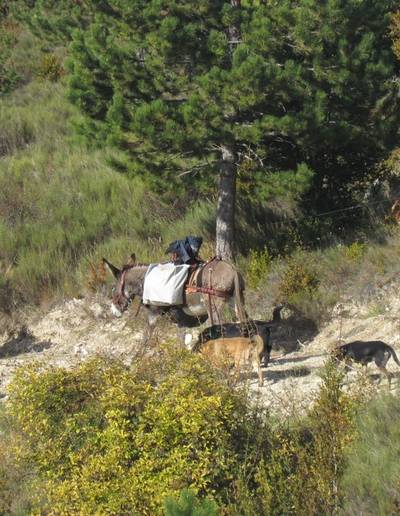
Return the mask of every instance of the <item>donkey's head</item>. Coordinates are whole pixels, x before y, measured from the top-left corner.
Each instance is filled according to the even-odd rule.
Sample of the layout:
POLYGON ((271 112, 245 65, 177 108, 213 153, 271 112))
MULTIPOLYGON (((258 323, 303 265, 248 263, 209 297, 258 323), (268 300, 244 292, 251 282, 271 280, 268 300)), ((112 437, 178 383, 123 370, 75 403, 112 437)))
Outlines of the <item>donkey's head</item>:
MULTIPOLYGON (((144 273, 138 275, 134 274, 135 264, 136 262, 135 255, 131 255, 129 262, 120 269, 104 258, 103 259, 104 264, 112 274, 116 280, 116 284, 113 289, 111 309, 112 313, 117 317, 121 317, 124 311, 125 312, 136 295, 140 294, 141 288, 141 281, 144 277, 144 273)), ((143 269, 143 267, 139 267, 138 268, 143 269)))

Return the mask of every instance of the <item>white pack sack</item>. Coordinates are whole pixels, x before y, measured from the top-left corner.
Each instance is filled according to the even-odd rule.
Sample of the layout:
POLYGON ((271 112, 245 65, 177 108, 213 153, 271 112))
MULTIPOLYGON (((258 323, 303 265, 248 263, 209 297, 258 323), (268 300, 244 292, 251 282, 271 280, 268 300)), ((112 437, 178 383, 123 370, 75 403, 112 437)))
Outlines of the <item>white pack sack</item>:
POLYGON ((165 305, 179 305, 183 304, 183 289, 187 279, 190 266, 185 264, 179 265, 175 265, 172 263, 164 264, 151 264, 148 269, 144 281, 143 304, 148 304, 164 306, 165 305))

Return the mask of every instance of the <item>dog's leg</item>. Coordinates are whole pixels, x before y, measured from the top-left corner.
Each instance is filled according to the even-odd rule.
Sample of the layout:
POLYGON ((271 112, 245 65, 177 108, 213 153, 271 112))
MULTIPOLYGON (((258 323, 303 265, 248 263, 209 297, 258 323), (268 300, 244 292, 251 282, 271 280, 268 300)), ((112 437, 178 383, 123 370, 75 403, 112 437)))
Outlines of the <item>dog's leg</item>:
POLYGON ((387 367, 382 366, 378 366, 378 369, 385 374, 388 380, 388 385, 389 391, 391 388, 391 373, 385 368, 387 367))
POLYGON ((264 384, 263 373, 261 366, 261 362, 259 357, 257 353, 256 364, 257 362, 257 368, 259 381, 259 385, 261 388, 264 384))
POLYGON ((388 385, 390 391, 391 385, 391 373, 386 369, 386 365, 390 357, 389 353, 383 352, 385 353, 377 353, 375 357, 375 363, 380 371, 384 373, 386 376, 388 380, 388 385))
POLYGON ((346 376, 352 368, 352 365, 351 367, 352 362, 351 358, 346 356, 344 360, 344 369, 346 376))
POLYGON ((261 387, 264 385, 264 380, 263 373, 261 368, 261 364, 260 355, 259 355, 256 350, 253 360, 253 368, 255 364, 257 368, 258 378, 258 386, 261 387))

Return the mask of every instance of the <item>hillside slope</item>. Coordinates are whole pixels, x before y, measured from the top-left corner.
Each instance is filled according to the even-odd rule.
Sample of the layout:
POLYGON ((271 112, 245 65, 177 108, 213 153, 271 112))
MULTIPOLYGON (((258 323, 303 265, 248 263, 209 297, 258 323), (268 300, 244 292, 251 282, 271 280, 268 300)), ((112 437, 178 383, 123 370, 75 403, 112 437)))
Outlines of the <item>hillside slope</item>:
MULTIPOLYGON (((60 303, 43 314, 31 313, 12 331, 5 331, 0 339, 0 396, 6 397, 7 386, 16 368, 37 361, 58 366, 67 367, 95 355, 117 357, 129 363, 142 353, 151 351, 152 345, 144 349, 141 343, 144 330, 143 313, 135 317, 135 307, 122 319, 114 319, 110 312, 108 299, 100 294, 84 299, 73 299, 60 303)), ((258 388, 256 372, 248 380, 249 386, 263 403, 285 415, 298 408, 306 408, 312 400, 319 385, 319 372, 328 355, 329 349, 340 341, 379 339, 386 341, 400 352, 400 278, 382 287, 373 300, 365 304, 350 301, 336 306, 333 311, 331 320, 323 326, 319 332, 308 340, 298 342, 298 350, 286 353, 282 351, 293 338, 293 328, 286 324, 285 320, 271 333, 274 349, 269 367, 264 370, 265 383, 263 388, 258 388)), ((167 321, 160 321, 152 341, 153 345, 166 339, 174 338, 174 327, 167 321)), ((391 359, 388 369, 399 376, 396 364, 391 359)), ((376 380, 377 369, 371 365, 369 374, 376 380)), ((392 383, 392 388, 397 389, 397 380, 392 383)), ((382 388, 386 388, 386 380, 382 380, 382 388)), ((358 372, 351 372, 348 381, 358 372)))

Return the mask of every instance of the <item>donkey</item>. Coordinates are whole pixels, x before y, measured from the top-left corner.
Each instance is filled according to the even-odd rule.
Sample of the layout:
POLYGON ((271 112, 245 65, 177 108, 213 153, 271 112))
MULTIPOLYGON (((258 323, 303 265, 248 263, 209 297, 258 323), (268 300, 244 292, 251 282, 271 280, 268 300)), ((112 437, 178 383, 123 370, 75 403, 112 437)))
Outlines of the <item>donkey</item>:
MULTIPOLYGON (((191 273, 185 291, 184 304, 178 307, 168 307, 152 305, 143 305, 147 310, 150 335, 159 316, 167 312, 171 313, 180 327, 194 326, 196 320, 198 325, 207 318, 210 324, 222 324, 221 311, 225 304, 234 302, 235 310, 237 316, 242 323, 248 319, 244 306, 244 279, 238 270, 231 264, 219 258, 215 258, 199 266, 195 271, 191 273)), ((142 303, 143 296, 144 280, 148 265, 137 264, 133 254, 132 261, 121 269, 118 268, 103 257, 103 262, 111 272, 117 281, 114 291, 111 308, 113 314, 119 317, 125 312, 135 297, 139 297, 142 303)))

